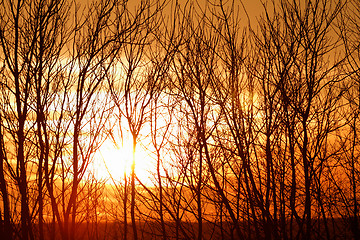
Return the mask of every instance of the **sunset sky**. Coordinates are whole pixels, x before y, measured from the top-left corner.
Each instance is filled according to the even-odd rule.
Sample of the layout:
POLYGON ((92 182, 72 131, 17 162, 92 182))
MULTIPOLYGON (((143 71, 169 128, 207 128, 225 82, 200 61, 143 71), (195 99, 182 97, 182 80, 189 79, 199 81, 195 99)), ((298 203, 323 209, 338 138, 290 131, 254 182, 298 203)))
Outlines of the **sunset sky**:
POLYGON ((267 0, 245 1, 191 0, 187 1, 165 0, 124 1, 120 0, 73 1, 69 0, 2 0, 0 6, 0 142, 0 240, 114 240, 183 239, 212 240, 223 239, 240 240, 261 239, 265 240, 360 239, 360 52, 360 0, 267 0))

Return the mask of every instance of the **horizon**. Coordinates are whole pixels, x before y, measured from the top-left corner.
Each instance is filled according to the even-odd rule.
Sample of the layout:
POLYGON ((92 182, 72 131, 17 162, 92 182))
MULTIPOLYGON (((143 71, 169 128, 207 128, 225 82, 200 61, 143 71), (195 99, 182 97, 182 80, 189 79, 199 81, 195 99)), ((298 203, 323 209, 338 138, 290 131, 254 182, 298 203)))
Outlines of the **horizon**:
POLYGON ((119 239, 123 240, 158 239, 227 239, 236 240, 259 239, 360 239, 360 188, 360 106, 360 40, 360 0, 266 0, 262 1, 170 0, 99 0, 75 2, 70 0, 3 0, 0 6, 0 116, 0 236, 5 240, 42 240, 119 239))

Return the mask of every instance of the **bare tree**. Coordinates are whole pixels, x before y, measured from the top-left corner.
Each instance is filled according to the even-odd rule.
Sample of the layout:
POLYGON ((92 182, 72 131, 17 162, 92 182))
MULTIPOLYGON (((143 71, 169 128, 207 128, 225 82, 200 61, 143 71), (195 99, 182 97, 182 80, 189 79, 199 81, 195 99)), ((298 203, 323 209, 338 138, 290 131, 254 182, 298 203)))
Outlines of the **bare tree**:
MULTIPOLYGON (((117 109, 120 114, 119 117, 123 116, 126 120, 127 126, 132 138, 132 160, 130 178, 130 214, 133 232, 133 238, 138 240, 135 211, 136 203, 136 174, 135 170, 136 162, 136 150, 140 135, 141 129, 148 120, 148 111, 152 98, 157 91, 159 79, 153 76, 146 71, 150 62, 146 54, 151 40, 151 35, 157 24, 156 17, 156 13, 163 7, 163 2, 159 1, 152 3, 149 1, 141 1, 133 12, 126 11, 117 15, 117 30, 120 44, 117 59, 117 65, 120 70, 118 77, 110 83, 111 94, 117 109)), ((127 239, 127 206, 127 192, 125 192, 124 207, 124 239, 127 239)), ((127 188, 127 182, 125 182, 125 191, 127 188)))
POLYGON ((359 42, 358 38, 360 32, 359 19, 358 15, 360 10, 358 1, 349 1, 346 7, 345 11, 341 12, 341 21, 339 21, 339 34, 342 38, 346 56, 347 58, 347 63, 343 70, 347 74, 348 78, 344 85, 345 97, 346 101, 349 105, 347 106, 348 110, 344 116, 348 126, 347 134, 342 139, 344 146, 344 159, 342 159, 343 164, 342 165, 348 180, 343 186, 339 184, 337 185, 342 197, 339 201, 344 203, 344 211, 340 211, 345 221, 345 225, 349 221, 352 234, 355 239, 360 237, 359 220, 358 185, 358 143, 359 100, 359 65, 359 42), (346 193, 350 191, 350 195, 346 193))
MULTIPOLYGON (((327 238, 330 238, 326 212, 323 200, 325 178, 322 176, 324 167, 331 158, 339 149, 330 135, 341 126, 338 120, 338 103, 341 93, 337 91, 339 83, 342 79, 337 70, 342 63, 344 59, 336 60, 335 55, 339 42, 335 40, 330 42, 330 36, 334 22, 343 6, 342 2, 337 2, 332 5, 324 1, 308 1, 303 5, 297 1, 282 1, 280 5, 272 2, 273 10, 266 9, 266 15, 260 22, 260 32, 257 36, 255 43, 259 48, 255 48, 259 60, 251 63, 256 67, 252 71, 259 80, 263 91, 259 93, 263 96, 264 111, 265 123, 266 159, 267 173, 265 201, 266 209, 269 214, 268 202, 269 192, 274 198, 273 213, 268 216, 276 222, 277 200, 276 195, 286 197, 284 193, 286 184, 290 184, 290 209, 291 213, 290 238, 293 238, 293 230, 292 219, 295 218, 299 227, 298 233, 305 239, 310 239, 313 234, 320 231, 320 228, 315 229, 312 220, 316 211, 323 221, 327 238), (275 129, 271 130, 272 121, 273 126, 284 132, 286 141, 279 146, 289 153, 284 156, 283 175, 290 167, 291 177, 289 178, 285 175, 285 182, 280 182, 283 187, 277 195, 275 187, 270 188, 270 177, 275 182, 274 170, 270 162, 275 150, 268 149, 271 145, 276 147, 276 143, 270 144, 271 139, 275 140, 284 134, 275 129), (271 114, 271 107, 277 112, 281 112, 282 116, 271 114), (297 207, 299 199, 303 199, 302 208, 297 207), (312 208, 316 201, 318 209, 312 208), (330 151, 329 145, 335 147, 330 151), (276 121, 272 116, 278 116, 276 121), (301 174, 301 178, 297 177, 301 174), (291 179, 288 183, 287 179, 291 179)), ((283 228, 281 231, 283 238, 287 238, 287 231, 283 228)), ((286 226, 284 222, 286 218, 283 211, 282 228, 286 226)))
POLYGON ((1 149, 0 152, 0 182, 2 201, 3 201, 2 212, 3 217, 1 217, 1 229, 0 231, 5 240, 9 240, 13 238, 13 234, 10 205, 9 199, 8 184, 6 178, 7 178, 6 174, 6 170, 7 166, 6 165, 7 161, 6 156, 4 136, 3 127, 2 117, 0 114, 0 137, 1 135, 0 144, 1 149))
MULTIPOLYGON (((4 63, 2 75, 2 93, 6 95, 2 100, 4 114, 2 124, 4 130, 2 136, 9 141, 6 145, 2 144, 3 158, 7 163, 8 172, 15 181, 21 197, 21 239, 34 239, 32 220, 38 217, 40 239, 44 239, 43 222, 43 191, 43 168, 45 151, 40 131, 37 136, 41 138, 35 139, 33 130, 33 119, 37 119, 37 130, 41 129, 40 124, 49 105, 44 104, 44 101, 50 101, 50 94, 52 82, 48 81, 44 84, 43 79, 52 75, 54 67, 58 59, 63 41, 58 39, 62 32, 62 27, 54 31, 54 26, 64 18, 66 11, 64 2, 56 2, 38 1, 34 2, 24 1, 15 2, 5 0, 2 4, 0 36, 1 40, 1 57, 4 63), (31 191, 33 183, 30 179, 32 174, 36 174, 38 180, 37 191, 34 196, 31 191), (37 150, 37 139, 40 145, 39 162, 34 164, 33 159, 39 156, 33 153, 37 150), (15 152, 16 162, 9 152, 15 152), (33 169, 34 165, 38 170, 33 169)), ((3 185, 4 194, 6 190, 3 185)))
POLYGON ((0 235, 7 239, 52 239, 105 238, 142 239, 150 235, 165 239, 299 239, 348 237, 359 238, 359 127, 359 0, 337 1, 315 0, 271 0, 262 2, 264 12, 255 25, 245 26, 240 18, 246 17, 246 10, 240 1, 157 1, 143 0, 133 6, 129 1, 99 0, 81 4, 65 0, 0 0, 0 93, 0 235), (119 169, 123 175, 120 180, 110 176, 114 184, 110 186, 96 177, 89 167, 97 156, 96 152, 109 137, 116 146, 131 145, 130 171, 119 169), (138 148, 146 148, 154 160, 152 186, 137 175, 138 148), (115 230, 114 235, 104 235, 102 228, 115 230))

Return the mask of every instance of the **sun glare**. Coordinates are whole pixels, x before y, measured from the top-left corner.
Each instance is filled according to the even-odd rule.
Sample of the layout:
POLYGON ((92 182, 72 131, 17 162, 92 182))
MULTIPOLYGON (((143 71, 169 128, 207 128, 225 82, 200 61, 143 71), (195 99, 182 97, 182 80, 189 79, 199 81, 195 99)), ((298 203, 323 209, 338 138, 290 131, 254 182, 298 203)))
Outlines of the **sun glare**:
MULTIPOLYGON (((131 167, 133 159, 133 152, 132 141, 131 137, 127 137, 129 138, 125 138, 123 144, 116 146, 109 138, 105 141, 95 154, 91 169, 93 171, 95 178, 103 180, 119 182, 124 180, 125 175, 129 177, 131 173, 131 167)), ((151 172, 153 167, 151 158, 144 148, 142 148, 140 144, 138 144, 135 154, 135 173, 138 178, 142 182, 146 184, 150 183, 151 172)))

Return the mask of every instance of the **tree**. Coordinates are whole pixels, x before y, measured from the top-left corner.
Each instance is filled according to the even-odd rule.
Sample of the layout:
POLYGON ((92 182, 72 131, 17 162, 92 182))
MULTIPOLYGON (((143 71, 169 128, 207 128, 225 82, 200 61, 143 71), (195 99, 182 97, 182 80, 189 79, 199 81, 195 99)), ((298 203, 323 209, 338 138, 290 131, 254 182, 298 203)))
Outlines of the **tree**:
POLYGON ((346 129, 347 137, 342 138, 343 142, 344 150, 343 154, 344 158, 342 166, 348 180, 343 186, 338 185, 339 190, 343 199, 339 199, 339 202, 343 202, 345 210, 344 212, 341 211, 346 223, 349 221, 351 231, 355 239, 360 237, 359 221, 358 190, 357 186, 358 184, 358 132, 359 106, 359 55, 360 57, 358 48, 359 44, 359 19, 358 14, 360 10, 359 8, 358 1, 349 1, 344 11, 341 12, 341 19, 339 22, 339 34, 342 38, 346 57, 346 65, 343 69, 347 76, 347 80, 344 84, 344 96, 346 100, 348 111, 345 111, 344 119, 347 123, 348 129, 346 129), (346 193, 350 191, 350 195, 346 193))
MULTIPOLYGON (((303 4, 297 1, 282 1, 280 5, 273 3, 273 11, 266 10, 266 15, 260 22, 260 32, 255 37, 255 43, 258 47, 255 54, 259 57, 255 64, 262 67, 253 69, 254 76, 259 79, 264 91, 261 96, 265 96, 263 102, 265 109, 264 117, 266 117, 265 123, 269 124, 272 120, 271 113, 266 110, 273 107, 277 112, 281 112, 283 119, 273 120, 275 128, 283 129, 284 133, 272 130, 266 127, 266 158, 272 157, 274 150, 269 150, 271 138, 275 140, 282 135, 287 140, 279 145, 287 154, 283 156, 285 163, 283 172, 290 167, 291 177, 289 183, 285 174, 282 191, 276 194, 276 188, 269 189, 270 185, 265 188, 269 197, 269 190, 274 197, 274 204, 272 219, 276 220, 276 195, 284 194, 284 184, 290 184, 290 203, 291 219, 295 218, 299 227, 299 233, 303 239, 310 239, 315 232, 320 232, 320 228, 315 230, 313 223, 314 211, 322 217, 327 238, 330 238, 327 222, 327 215, 322 197, 326 180, 323 176, 324 168, 329 165, 333 155, 337 153, 340 148, 330 136, 341 126, 338 119, 339 115, 339 102, 342 92, 337 90, 342 79, 338 71, 344 58, 335 59, 335 54, 338 44, 338 40, 330 41, 331 29, 337 16, 344 6, 341 2, 337 2, 332 5, 324 1, 308 1, 303 4), (299 199, 303 199, 302 207, 297 207, 299 199), (318 209, 312 208, 316 202, 318 209), (334 146, 331 152, 328 146, 334 146)), ((274 173, 267 159, 267 167, 266 174, 274 173)), ((290 238, 293 238, 293 227, 291 223, 290 228, 290 238)), ((287 237, 286 231, 282 230, 283 237, 287 237)))
MULTIPOLYGON (((148 108, 153 97, 157 92, 159 78, 153 76, 146 71, 147 65, 151 62, 147 58, 146 54, 147 48, 151 40, 151 35, 157 24, 156 18, 156 14, 163 6, 162 2, 151 3, 150 1, 141 1, 139 7, 136 8, 134 14, 125 10, 117 14, 116 30, 118 34, 118 40, 120 44, 118 47, 119 52, 117 56, 117 66, 121 69, 117 78, 110 81, 110 89, 114 104, 121 117, 125 118, 130 133, 132 138, 132 145, 133 151, 130 178, 130 213, 134 239, 138 239, 137 232, 136 215, 135 217, 136 194, 135 183, 136 177, 135 169, 136 163, 136 150, 140 135, 140 132, 148 118, 148 108)), ((127 206, 127 182, 125 182, 124 217, 124 239, 127 239, 127 206)))
MULTIPOLYGON (((43 213, 44 185, 43 173, 44 159, 48 157, 43 141, 42 130, 45 115, 53 99, 52 82, 48 78, 58 71, 55 66, 59 59, 60 52, 64 43, 60 37, 64 35, 62 21, 66 16, 66 4, 61 1, 54 2, 40 1, 31 2, 27 1, 19 1, 15 3, 11 1, 4 1, 2 6, 0 35, 1 43, 1 57, 4 63, 2 75, 2 109, 3 113, 2 120, 2 140, 7 139, 7 144, 2 144, 2 161, 7 163, 7 171, 2 171, 3 178, 6 172, 14 179, 21 197, 21 239, 31 239, 35 237, 33 232, 32 219, 37 217, 39 222, 39 238, 43 240, 43 213), (31 197, 31 191, 33 183, 30 179, 31 174, 37 174, 38 188, 35 196, 31 197), (33 119, 36 119, 37 134, 31 129, 35 126, 33 119), (33 163, 32 159, 39 157, 39 163, 33 163), (38 208, 38 216, 32 216, 33 212, 38 208), (59 28, 53 28, 59 23, 59 28), (33 153, 39 150, 39 155, 33 153), (16 152, 13 156, 11 152, 16 152)), ((5 184, 3 185, 4 203, 8 203, 5 184)), ((8 225, 8 214, 6 209, 6 221, 8 225)), ((12 227, 8 226, 10 236, 12 227)), ((15 215, 17 210, 15 207, 15 215)))

